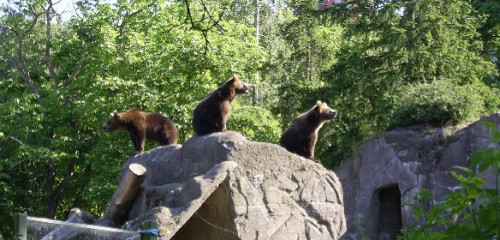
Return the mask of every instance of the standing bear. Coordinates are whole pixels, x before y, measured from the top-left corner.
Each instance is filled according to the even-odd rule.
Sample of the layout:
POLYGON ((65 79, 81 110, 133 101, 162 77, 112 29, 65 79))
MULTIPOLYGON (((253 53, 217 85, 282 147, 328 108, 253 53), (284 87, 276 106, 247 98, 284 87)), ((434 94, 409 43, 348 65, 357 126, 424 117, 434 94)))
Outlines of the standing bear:
POLYGON ((176 144, 178 140, 178 131, 174 124, 174 122, 168 118, 156 113, 150 113, 144 112, 138 109, 132 109, 125 112, 119 113, 116 111, 112 112, 107 123, 103 128, 106 132, 115 131, 121 131, 128 132, 135 149, 135 154, 138 154, 144 151, 145 141, 146 139, 154 141, 162 145, 176 144))
POLYGON ((195 133, 200 136, 216 132, 222 132, 226 131, 226 123, 230 115, 231 105, 232 102, 238 94, 248 94, 249 86, 243 82, 235 75, 234 76, 212 92, 202 101, 198 104, 194 111, 192 123, 195 133))
POLYGON ((284 147, 289 151, 310 159, 315 161, 319 161, 314 156, 315 147, 318 137, 318 133, 323 124, 331 120, 337 116, 337 111, 332 109, 320 101, 317 101, 317 103, 313 108, 306 112, 301 114, 296 118, 288 129, 282 134, 280 141, 280 145, 284 147))

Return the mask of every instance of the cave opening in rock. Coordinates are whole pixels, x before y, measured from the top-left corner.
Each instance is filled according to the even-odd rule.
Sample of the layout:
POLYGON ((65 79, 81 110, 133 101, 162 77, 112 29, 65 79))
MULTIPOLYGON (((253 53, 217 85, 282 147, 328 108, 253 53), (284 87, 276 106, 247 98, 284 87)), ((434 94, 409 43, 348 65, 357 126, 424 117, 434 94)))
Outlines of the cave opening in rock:
POLYGON ((399 188, 397 184, 393 184, 382 188, 378 190, 378 210, 377 233, 377 240, 396 240, 398 235, 400 235, 400 231, 402 227, 401 199, 401 194, 399 188))
POLYGON ((237 233, 236 227, 233 220, 235 217, 235 213, 230 207, 232 203, 231 201, 229 184, 227 180, 221 184, 193 215, 175 234, 170 240, 202 239, 221 239, 228 240, 239 239, 237 233))

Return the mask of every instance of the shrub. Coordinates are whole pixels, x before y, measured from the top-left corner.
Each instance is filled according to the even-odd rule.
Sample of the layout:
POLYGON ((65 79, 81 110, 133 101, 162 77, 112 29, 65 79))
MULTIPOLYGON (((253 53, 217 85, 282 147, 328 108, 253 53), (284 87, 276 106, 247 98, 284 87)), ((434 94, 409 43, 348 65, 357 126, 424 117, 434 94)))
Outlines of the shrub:
POLYGON ((491 113, 498 109, 500 103, 493 91, 481 82, 463 85, 458 85, 446 80, 441 80, 428 83, 406 86, 399 89, 394 106, 392 127, 401 127, 416 124, 429 124, 439 126, 456 124, 475 120, 483 114, 491 113))

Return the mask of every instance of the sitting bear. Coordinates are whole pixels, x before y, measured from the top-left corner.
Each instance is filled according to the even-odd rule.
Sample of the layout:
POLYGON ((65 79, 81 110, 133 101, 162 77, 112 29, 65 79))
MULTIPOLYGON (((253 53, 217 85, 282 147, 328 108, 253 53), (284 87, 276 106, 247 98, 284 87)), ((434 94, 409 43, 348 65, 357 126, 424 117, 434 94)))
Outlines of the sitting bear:
POLYGON ((221 132, 226 131, 226 123, 230 114, 231 103, 238 94, 248 93, 249 87, 250 86, 242 82, 236 75, 234 76, 212 92, 202 101, 198 104, 194 111, 192 123, 195 133, 200 136, 216 132, 221 132))
POLYGON ((328 107, 326 103, 322 103, 321 101, 317 101, 317 103, 313 108, 306 112, 301 114, 296 118, 288 129, 282 134, 280 141, 280 145, 284 147, 289 151, 310 159, 316 161, 314 154, 315 147, 318 137, 318 132, 325 122, 329 121, 337 116, 337 111, 328 107))
POLYGON ((128 132, 129 134, 135 149, 135 154, 138 154, 144 151, 145 142, 146 138, 153 141, 157 142, 161 145, 177 144, 178 138, 178 131, 174 124, 174 122, 168 118, 156 113, 150 113, 144 112, 138 109, 132 109, 122 113, 112 112, 107 123, 103 128, 106 132, 118 130, 128 132))

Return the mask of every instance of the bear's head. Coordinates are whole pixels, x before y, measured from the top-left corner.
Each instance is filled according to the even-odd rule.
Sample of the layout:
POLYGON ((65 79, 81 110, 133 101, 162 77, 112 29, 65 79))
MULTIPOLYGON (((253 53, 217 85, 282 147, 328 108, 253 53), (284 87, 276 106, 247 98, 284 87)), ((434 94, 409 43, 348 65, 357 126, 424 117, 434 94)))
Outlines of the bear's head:
POLYGON ((120 121, 120 117, 119 113, 116 110, 111 113, 109 118, 107 124, 103 126, 103 130, 107 132, 112 131, 118 130, 119 129, 121 125, 120 121))
POLYGON ((243 81, 239 80, 238 76, 236 75, 234 75, 231 79, 227 80, 223 85, 223 88, 229 90, 229 93, 230 91, 231 95, 236 94, 244 94, 248 93, 250 86, 250 85, 244 83, 243 81))
POLYGON ((333 119, 337 116, 337 110, 332 109, 325 103, 320 102, 322 101, 317 101, 315 108, 314 108, 317 114, 319 114, 321 122, 325 122, 329 121, 333 119))

